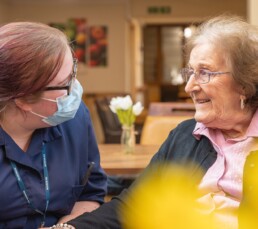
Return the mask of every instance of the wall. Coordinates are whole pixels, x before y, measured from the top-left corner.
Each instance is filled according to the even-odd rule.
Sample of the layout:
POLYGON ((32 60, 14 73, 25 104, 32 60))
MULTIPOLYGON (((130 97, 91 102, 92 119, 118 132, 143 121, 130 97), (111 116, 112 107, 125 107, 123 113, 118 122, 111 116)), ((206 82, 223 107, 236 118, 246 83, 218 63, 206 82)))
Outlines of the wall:
POLYGON ((246 4, 246 0, 184 0, 149 0, 147 1, 131 0, 131 5, 132 13, 133 17, 143 21, 144 22, 152 22, 156 23, 163 22, 191 22, 194 20, 200 21, 207 17, 215 16, 222 13, 226 13, 226 12, 240 15, 246 17, 247 8, 246 4), (148 14, 147 10, 149 6, 169 6, 171 9, 171 15, 161 14, 148 14))
POLYGON ((4 21, 7 16, 6 14, 7 10, 6 9, 6 5, 4 3, 0 2, 0 23, 4 21))

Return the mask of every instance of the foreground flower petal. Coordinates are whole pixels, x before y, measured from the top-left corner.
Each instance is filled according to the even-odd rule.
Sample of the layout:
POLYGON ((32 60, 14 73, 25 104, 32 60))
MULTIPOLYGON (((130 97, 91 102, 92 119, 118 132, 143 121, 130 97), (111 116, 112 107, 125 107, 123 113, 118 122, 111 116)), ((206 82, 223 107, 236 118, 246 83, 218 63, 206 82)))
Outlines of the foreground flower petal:
POLYGON ((128 204, 123 205, 121 209, 121 216, 124 228, 127 229, 133 229, 137 228, 144 229, 158 229, 156 228, 165 229, 205 229, 207 228, 212 229, 216 228, 216 225, 209 216, 200 213, 196 199, 199 195, 196 183, 198 183, 198 177, 193 178, 192 173, 184 168, 178 166, 165 168, 164 166, 155 168, 149 173, 145 174, 134 186, 130 191, 127 197, 128 204))

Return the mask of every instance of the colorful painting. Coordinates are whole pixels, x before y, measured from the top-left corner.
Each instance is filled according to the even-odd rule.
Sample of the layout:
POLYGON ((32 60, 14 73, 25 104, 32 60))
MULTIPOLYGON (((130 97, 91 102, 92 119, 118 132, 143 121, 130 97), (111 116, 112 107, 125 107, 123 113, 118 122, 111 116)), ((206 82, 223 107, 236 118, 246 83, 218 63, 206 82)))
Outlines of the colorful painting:
POLYGON ((105 26, 91 26, 90 29, 90 35, 89 54, 89 66, 93 67, 106 66, 107 66, 107 27, 105 26))
POLYGON ((76 57, 77 57, 79 62, 87 63, 88 67, 96 67, 107 66, 107 30, 108 32, 107 26, 91 26, 88 30, 86 19, 82 18, 72 18, 67 21, 67 23, 50 23, 50 26, 57 28, 61 30, 66 34, 70 41, 76 57))
POLYGON ((70 38, 75 55, 77 58, 79 62, 83 62, 86 63, 87 61, 87 48, 88 40, 87 27, 86 20, 84 19, 69 19, 68 22, 66 32, 67 36, 70 38))
POLYGON ((86 53, 87 45, 87 37, 88 39, 87 28, 86 19, 76 18, 72 19, 68 19, 67 23, 50 23, 50 26, 57 28, 64 32, 70 40, 72 48, 73 48, 75 55, 79 62, 83 62, 86 63, 87 61, 87 51, 86 53))

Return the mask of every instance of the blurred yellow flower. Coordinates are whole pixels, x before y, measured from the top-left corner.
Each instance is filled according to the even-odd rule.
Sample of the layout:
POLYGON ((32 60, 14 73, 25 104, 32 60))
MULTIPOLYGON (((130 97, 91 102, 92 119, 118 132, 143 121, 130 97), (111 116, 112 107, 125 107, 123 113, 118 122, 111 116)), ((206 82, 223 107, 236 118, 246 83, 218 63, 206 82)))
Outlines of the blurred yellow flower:
POLYGON ((176 166, 160 166, 147 173, 135 184, 126 200, 130 205, 125 204, 121 209, 121 214, 123 225, 125 229, 173 229, 171 228, 180 229, 207 229, 205 228, 214 229, 216 225, 210 221, 213 220, 207 215, 201 214, 196 200, 199 196, 197 186, 201 178, 201 171, 193 176, 189 169, 176 166))
POLYGON ((249 156, 247 157, 244 169, 243 184, 243 199, 240 206, 239 212, 240 216, 239 221, 239 228, 242 229, 257 229, 258 227, 258 219, 257 221, 258 213, 258 200, 257 196, 258 192, 258 176, 257 178, 258 170, 258 150, 250 152, 249 156))

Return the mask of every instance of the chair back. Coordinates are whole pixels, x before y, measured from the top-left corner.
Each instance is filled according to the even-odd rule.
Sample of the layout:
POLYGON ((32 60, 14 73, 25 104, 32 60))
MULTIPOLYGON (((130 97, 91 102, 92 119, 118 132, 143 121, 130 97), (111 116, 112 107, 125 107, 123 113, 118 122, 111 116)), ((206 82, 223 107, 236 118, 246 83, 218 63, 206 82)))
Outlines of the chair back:
POLYGON ((96 108, 100 119, 104 135, 105 141, 105 143, 120 143, 121 133, 121 125, 116 114, 112 112, 109 106, 110 102, 110 99, 106 97, 101 97, 103 98, 96 98, 95 101, 96 108))
POLYGON ((148 115, 144 123, 142 132, 141 137, 140 143, 144 145, 150 145, 150 144, 154 145, 156 144, 161 145, 165 140, 168 136, 171 130, 175 128, 178 124, 185 120, 190 119, 193 117, 191 116, 152 116, 148 115))

